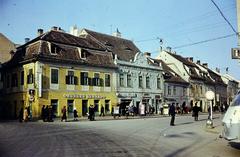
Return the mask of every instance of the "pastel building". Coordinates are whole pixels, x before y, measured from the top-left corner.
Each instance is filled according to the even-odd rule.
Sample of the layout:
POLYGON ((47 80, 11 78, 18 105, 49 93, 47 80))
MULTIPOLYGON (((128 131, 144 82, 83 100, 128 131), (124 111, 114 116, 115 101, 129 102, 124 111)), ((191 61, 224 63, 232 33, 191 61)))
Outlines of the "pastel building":
POLYGON ((97 43, 82 37, 77 37, 64 32, 59 27, 54 27, 49 31, 43 34, 43 30, 39 29, 38 34, 36 38, 17 48, 16 52, 11 60, 3 65, 1 69, 1 81, 3 84, 1 91, 2 100, 1 113, 7 113, 1 116, 16 118, 21 108, 28 108, 33 119, 41 116, 41 109, 43 105, 52 106, 55 116, 61 116, 61 110, 65 105, 67 108, 68 117, 72 116, 74 107, 78 111, 79 115, 85 116, 87 114, 89 105, 94 105, 96 113, 100 111, 101 106, 104 106, 106 114, 110 114, 112 106, 117 105, 116 89, 114 81, 116 77, 117 68, 114 62, 112 54, 107 51, 105 47, 97 43))

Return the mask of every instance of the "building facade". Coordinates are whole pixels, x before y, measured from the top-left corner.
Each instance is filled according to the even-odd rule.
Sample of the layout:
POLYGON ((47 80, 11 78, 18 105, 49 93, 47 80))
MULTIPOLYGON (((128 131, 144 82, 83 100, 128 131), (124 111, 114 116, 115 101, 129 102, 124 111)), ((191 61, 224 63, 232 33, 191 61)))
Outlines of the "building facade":
MULTIPOLYGON (((164 95, 163 93, 164 100, 162 105, 168 104, 166 105, 170 106, 173 102, 177 107, 183 108, 181 109, 188 107, 187 105, 189 100, 188 90, 189 86, 189 83, 184 80, 176 73, 165 63, 162 60, 156 59, 154 61, 162 65, 163 69, 164 87, 164 95)), ((186 109, 185 112, 187 112, 186 109)))
POLYGON ((119 67, 119 71, 117 74, 117 89, 118 103, 124 108, 127 106, 131 105, 136 107, 138 113, 140 109, 140 105, 144 105, 145 113, 158 113, 160 104, 163 100, 163 85, 162 66, 159 64, 155 64, 153 60, 150 57, 148 53, 142 54, 144 53, 137 53, 134 58, 131 62, 119 60, 115 57, 115 64, 119 67))
POLYGON ((80 116, 87 114, 89 105, 94 105, 96 113, 100 111, 101 106, 104 106, 106 113, 111 113, 112 106, 116 105, 117 101, 114 83, 116 75, 117 68, 114 63, 112 53, 109 53, 100 45, 84 38, 78 37, 65 33, 58 29, 55 29, 45 33, 41 33, 38 37, 19 47, 11 60, 1 67, 2 81, 4 86, 1 90, 2 95, 5 99, 0 103, 5 105, 0 109, 6 113, 10 113, 4 117, 17 117, 21 108, 27 108, 32 118, 37 118, 41 116, 41 109, 43 105, 51 106, 55 116, 61 116, 61 109, 66 106, 68 115, 66 116, 71 117, 73 114, 73 109, 77 110, 80 116))
POLYGON ((193 59, 192 57, 188 58, 184 58, 181 56, 174 53, 163 50, 158 57, 160 59, 164 61, 167 65, 168 66, 184 80, 189 83, 189 88, 187 89, 188 97, 187 105, 188 105, 192 108, 196 103, 203 111, 207 111, 208 105, 208 100, 207 102, 205 95, 205 91, 210 87, 205 84, 206 77, 199 67, 194 63, 193 64, 193 59))

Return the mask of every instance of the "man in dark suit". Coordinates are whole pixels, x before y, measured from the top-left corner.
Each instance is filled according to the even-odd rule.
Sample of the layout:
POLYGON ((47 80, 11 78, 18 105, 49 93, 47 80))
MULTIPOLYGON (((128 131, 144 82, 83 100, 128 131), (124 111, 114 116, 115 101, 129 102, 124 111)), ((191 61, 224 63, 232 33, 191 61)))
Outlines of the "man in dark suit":
POLYGON ((174 124, 175 118, 175 113, 176 115, 174 103, 172 103, 169 109, 169 114, 171 115, 171 119, 170 124, 172 126, 176 125, 174 124))

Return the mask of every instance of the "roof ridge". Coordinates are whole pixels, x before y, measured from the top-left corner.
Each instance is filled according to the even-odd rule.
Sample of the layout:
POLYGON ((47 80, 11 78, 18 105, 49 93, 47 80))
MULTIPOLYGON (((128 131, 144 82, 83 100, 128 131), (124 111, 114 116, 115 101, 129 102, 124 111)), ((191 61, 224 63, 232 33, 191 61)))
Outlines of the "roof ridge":
POLYGON ((120 37, 118 37, 111 35, 99 32, 93 31, 89 29, 83 28, 83 30, 84 30, 95 33, 102 35, 103 35, 115 38, 123 40, 126 40, 132 42, 134 41, 124 38, 120 37))

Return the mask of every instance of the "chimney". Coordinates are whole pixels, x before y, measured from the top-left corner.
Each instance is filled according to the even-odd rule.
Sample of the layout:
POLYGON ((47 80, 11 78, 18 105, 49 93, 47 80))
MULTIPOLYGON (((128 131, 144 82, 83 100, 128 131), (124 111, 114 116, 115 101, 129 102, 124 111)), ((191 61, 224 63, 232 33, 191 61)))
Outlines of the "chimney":
POLYGON ((217 68, 216 66, 216 72, 220 73, 220 68, 217 68))
POLYGON ((186 57, 186 58, 188 61, 193 62, 193 57, 186 57))
POLYGON ((166 47, 167 52, 171 52, 171 47, 166 47))
POLYGON ((208 68, 208 63, 203 63, 202 65, 206 68, 208 68))
POLYGON ((26 43, 30 41, 30 38, 25 38, 25 43, 26 43))
POLYGON ((16 53, 12 50, 9 52, 11 56, 11 59, 14 55, 16 53))
POLYGON ((193 57, 189 57, 189 61, 193 62, 193 57))
POLYGON ((75 35, 73 36, 78 36, 79 35, 79 31, 76 25, 75 25, 71 27, 70 28, 70 34, 75 35))
POLYGON ((37 32, 38 37, 39 36, 43 34, 43 29, 38 29, 37 32))
POLYGON ((149 57, 151 57, 151 53, 149 52, 144 52, 144 56, 149 57))
POLYGON ((197 60, 197 64, 200 65, 201 64, 200 60, 197 60))
POLYGON ((116 33, 115 31, 112 35, 113 35, 113 36, 121 38, 121 34, 118 29, 117 27, 116 33))
POLYGON ((54 26, 50 29, 53 30, 57 31, 58 29, 58 27, 54 26))

